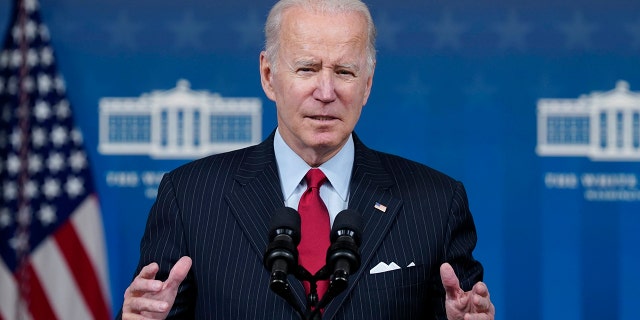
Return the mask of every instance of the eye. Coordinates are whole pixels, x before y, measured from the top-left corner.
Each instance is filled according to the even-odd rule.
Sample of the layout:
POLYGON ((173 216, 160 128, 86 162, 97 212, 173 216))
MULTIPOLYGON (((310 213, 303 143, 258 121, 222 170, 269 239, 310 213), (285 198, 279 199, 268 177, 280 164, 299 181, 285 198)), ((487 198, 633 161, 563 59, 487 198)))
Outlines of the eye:
POLYGON ((311 67, 298 67, 295 72, 298 76, 308 78, 308 77, 312 77, 315 74, 316 70, 315 68, 311 67))
POLYGON ((351 77, 355 77, 356 76, 354 72, 350 70, 346 69, 339 69, 341 70, 337 70, 336 73, 341 76, 351 77))

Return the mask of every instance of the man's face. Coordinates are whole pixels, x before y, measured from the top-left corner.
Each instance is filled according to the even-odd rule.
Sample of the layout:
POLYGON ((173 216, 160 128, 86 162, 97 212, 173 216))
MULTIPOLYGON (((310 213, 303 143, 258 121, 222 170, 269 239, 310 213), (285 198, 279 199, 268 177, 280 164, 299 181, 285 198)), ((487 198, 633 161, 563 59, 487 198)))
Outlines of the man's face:
POLYGON ((366 62, 366 23, 364 17, 356 13, 328 14, 316 14, 300 8, 290 8, 283 13, 279 47, 276 66, 271 65, 263 52, 260 59, 262 85, 267 96, 276 103, 279 131, 286 143, 311 166, 319 165, 335 155, 347 141, 359 118, 362 109, 368 98, 372 83, 373 71, 369 71, 366 62))

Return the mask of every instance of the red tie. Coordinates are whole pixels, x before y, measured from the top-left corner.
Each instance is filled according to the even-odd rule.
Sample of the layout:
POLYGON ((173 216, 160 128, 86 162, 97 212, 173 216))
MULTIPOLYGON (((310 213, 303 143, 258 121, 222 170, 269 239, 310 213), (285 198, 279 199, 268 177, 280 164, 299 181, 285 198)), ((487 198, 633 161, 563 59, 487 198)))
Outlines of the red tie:
MULTIPOLYGON (((313 275, 326 264, 326 254, 330 244, 329 233, 330 235, 330 221, 328 211, 320 196, 319 190, 321 185, 328 180, 320 169, 313 168, 308 171, 305 177, 307 184, 307 189, 302 196, 299 202, 298 208, 301 218, 301 240, 298 246, 300 264, 313 275)), ((328 280, 324 280, 317 283, 318 299, 320 300, 328 288, 328 280)), ((310 285, 308 281, 303 282, 307 295, 310 291, 310 285)))

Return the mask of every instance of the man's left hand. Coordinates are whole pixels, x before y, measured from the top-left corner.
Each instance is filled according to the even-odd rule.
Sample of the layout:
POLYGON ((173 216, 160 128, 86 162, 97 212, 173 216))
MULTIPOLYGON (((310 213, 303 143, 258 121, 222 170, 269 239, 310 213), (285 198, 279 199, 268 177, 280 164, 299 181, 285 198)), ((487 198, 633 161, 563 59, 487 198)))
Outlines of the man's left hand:
POLYGON ((470 291, 466 292, 461 289, 459 281, 453 269, 450 264, 444 263, 440 268, 441 279, 446 292, 445 307, 448 320, 493 320, 495 315, 495 308, 490 299, 488 287, 482 282, 476 283, 470 291))

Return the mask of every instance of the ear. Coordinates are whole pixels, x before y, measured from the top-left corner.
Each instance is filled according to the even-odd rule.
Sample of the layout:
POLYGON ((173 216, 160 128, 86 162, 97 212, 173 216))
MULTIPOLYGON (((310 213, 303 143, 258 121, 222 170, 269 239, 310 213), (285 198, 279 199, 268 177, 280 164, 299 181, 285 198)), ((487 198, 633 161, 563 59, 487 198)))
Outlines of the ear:
POLYGON ((268 98, 273 101, 275 101, 275 93, 272 82, 273 78, 273 69, 266 56, 266 52, 262 51, 260 55, 260 69, 261 83, 263 90, 268 98))

